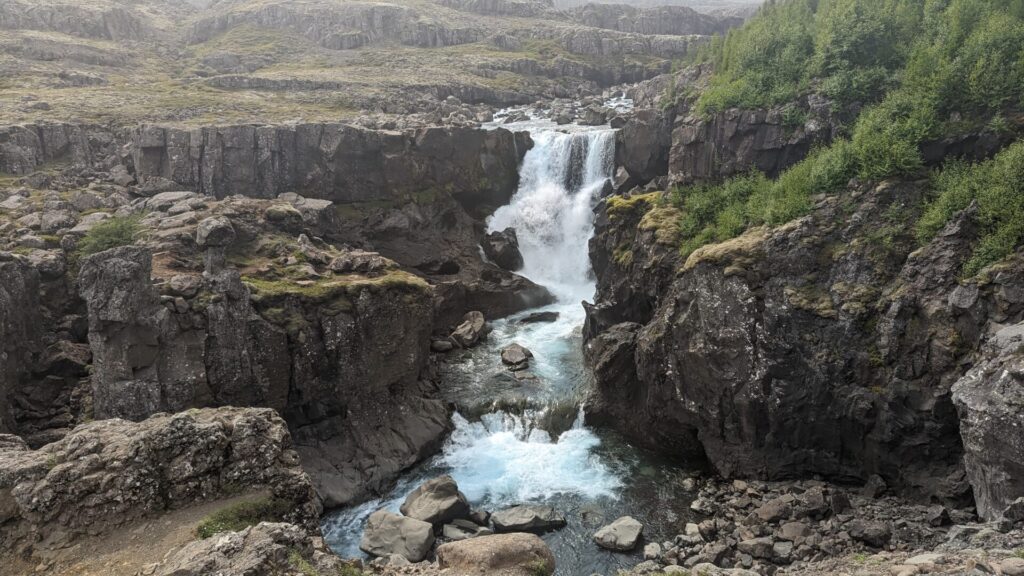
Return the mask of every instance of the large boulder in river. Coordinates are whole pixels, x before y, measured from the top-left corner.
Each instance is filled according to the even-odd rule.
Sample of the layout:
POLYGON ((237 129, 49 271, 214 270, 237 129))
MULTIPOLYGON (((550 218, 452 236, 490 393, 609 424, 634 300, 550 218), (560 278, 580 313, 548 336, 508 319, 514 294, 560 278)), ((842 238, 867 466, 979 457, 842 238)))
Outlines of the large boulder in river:
POLYGON ((456 483, 451 476, 445 475, 440 477, 429 480, 417 488, 409 495, 401 506, 400 510, 405 516, 433 524, 447 523, 455 519, 468 518, 471 511, 470 506, 465 496, 460 492, 456 483))
POLYGON ((512 228, 506 228, 505 230, 492 232, 486 236, 482 245, 485 255, 498 266, 509 271, 514 271, 522 268, 524 261, 520 251, 516 231, 512 228))
POLYGON ((1024 495, 1024 423, 1024 322, 1001 329, 986 344, 983 360, 953 385, 953 396, 960 418, 960 431, 964 447, 964 460, 968 477, 971 483, 979 515, 988 520, 996 520, 1011 501, 1024 495))
POLYGON ((472 311, 465 314, 462 322, 451 335, 451 338, 462 347, 466 348, 474 346, 485 333, 486 325, 486 321, 482 313, 478 311, 472 311))
POLYGON ((385 557, 394 554, 400 555, 412 562, 418 562, 424 559, 430 551, 434 543, 433 527, 430 523, 412 518, 408 518, 382 510, 370 514, 365 531, 359 546, 362 551, 372 555, 385 557))
POLYGON ((443 544, 437 548, 438 567, 451 576, 546 576, 554 573, 555 566, 555 557, 548 547, 537 535, 521 533, 513 533, 485 536, 443 544))
POLYGON ((614 551, 625 552, 633 550, 639 541, 644 526, 632 517, 625 516, 619 518, 610 524, 601 528, 594 534, 593 539, 600 547, 614 551))
POLYGON ((496 532, 544 532, 561 528, 566 525, 565 517, 560 513, 550 507, 529 505, 521 505, 499 511, 493 513, 491 518, 496 532))

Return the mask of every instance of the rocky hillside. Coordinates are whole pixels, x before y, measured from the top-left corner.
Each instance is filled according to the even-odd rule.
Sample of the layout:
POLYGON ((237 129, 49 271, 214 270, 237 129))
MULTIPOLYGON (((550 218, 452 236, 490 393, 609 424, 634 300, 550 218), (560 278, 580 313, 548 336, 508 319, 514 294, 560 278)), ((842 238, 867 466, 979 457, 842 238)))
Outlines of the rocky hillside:
MULTIPOLYGON (((117 0, 25 2, 18 0, 0 6, 1 122, 69 121, 123 125, 143 121, 197 125, 234 122, 333 121, 373 112, 394 116, 424 112, 434 124, 452 115, 440 105, 450 95, 468 103, 496 106, 531 103, 541 97, 574 96, 624 82, 635 82, 668 71, 673 61, 737 21, 678 9, 665 21, 657 14, 629 14, 595 19, 577 12, 562 12, 543 0, 356 2, 345 0, 192 3, 161 0, 122 2, 117 0)), ((456 121, 477 121, 473 113, 456 121)))
MULTIPOLYGON (((951 502, 973 500, 982 518, 997 520, 1021 491, 1001 489, 1020 462, 1019 438, 999 423, 1022 415, 1014 400, 1021 381, 1013 372, 1015 334, 1024 316, 1020 301, 1022 260, 1019 214, 1020 97, 1000 73, 983 74, 971 58, 1020 59, 1014 48, 982 56, 969 48, 999 35, 987 25, 1022 14, 1008 3, 981 4, 964 0, 926 14, 906 3, 889 3, 881 13, 860 12, 869 2, 838 2, 816 8, 809 3, 781 2, 705 53, 690 69, 637 86, 632 95, 652 108, 638 112, 620 133, 618 192, 604 201, 590 252, 599 283, 597 301, 588 309, 587 350, 599 382, 590 403, 589 419, 617 427, 652 448, 708 462, 725 477, 781 479, 819 475, 841 482, 863 482, 875 474, 908 493, 951 502), (848 18, 862 18, 871 42, 851 30, 841 37, 854 52, 835 51, 828 42, 802 43, 848 18), (888 51, 883 40, 901 29, 924 34, 912 51, 888 51), (953 97, 940 88, 947 82, 970 82, 968 94, 953 97), (762 34, 775 34, 780 44, 766 51, 762 34), (947 67, 917 66, 925 54, 947 67), (807 50, 807 60, 792 62, 789 50, 807 50), (960 52, 947 41, 958 33, 960 52)), ((1019 46, 1019 27, 1002 31, 1009 46, 1019 46)))

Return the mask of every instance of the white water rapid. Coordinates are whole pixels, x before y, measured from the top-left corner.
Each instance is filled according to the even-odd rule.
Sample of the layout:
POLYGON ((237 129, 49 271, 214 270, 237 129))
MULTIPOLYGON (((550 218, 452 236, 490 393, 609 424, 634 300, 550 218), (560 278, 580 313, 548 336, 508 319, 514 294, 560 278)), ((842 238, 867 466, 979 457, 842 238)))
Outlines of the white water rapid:
POLYGON ((520 274, 549 289, 556 298, 556 303, 492 323, 493 330, 485 343, 448 360, 443 376, 443 393, 461 409, 453 417, 453 431, 440 454, 403 477, 387 497, 329 515, 322 524, 328 541, 342 556, 359 557, 358 543, 368 514, 383 507, 396 512, 407 495, 425 479, 449 473, 474 506, 491 511, 521 503, 544 503, 557 509, 570 519, 568 528, 543 536, 557 555, 559 576, 589 575, 596 571, 607 573, 630 562, 629 556, 600 551, 590 540, 594 522, 610 521, 623 514, 673 523, 681 518, 660 487, 672 482, 665 479, 666 468, 646 460, 614 435, 598 434, 584 426, 580 400, 590 380, 582 358, 581 328, 585 317, 581 302, 594 297, 595 283, 589 263, 588 242, 593 232, 594 207, 613 173, 615 132, 607 128, 584 129, 576 126, 566 133, 546 126, 531 130, 534 144, 521 163, 519 187, 509 204, 496 211, 488 222, 489 231, 515 228, 525 264, 520 274), (534 352, 529 369, 537 379, 519 382, 500 364, 500 350, 515 341, 534 352), (558 312, 557 321, 521 324, 523 315, 540 311, 558 312))

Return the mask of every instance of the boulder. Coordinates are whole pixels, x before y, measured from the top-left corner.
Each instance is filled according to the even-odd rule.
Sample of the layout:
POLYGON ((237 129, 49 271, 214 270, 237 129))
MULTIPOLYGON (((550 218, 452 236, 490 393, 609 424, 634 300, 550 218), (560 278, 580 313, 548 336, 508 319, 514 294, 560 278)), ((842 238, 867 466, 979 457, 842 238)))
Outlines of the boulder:
POLYGON ((384 557, 394 554, 401 555, 411 562, 418 562, 426 558, 434 543, 433 527, 430 523, 412 518, 407 518, 384 510, 380 510, 371 514, 359 546, 362 551, 372 555, 384 557))
POLYGON ((497 533, 511 532, 535 532, 540 533, 561 528, 566 525, 565 517, 560 513, 549 507, 530 505, 521 505, 492 513, 491 520, 497 533))
POLYGON ((525 370, 529 365, 529 359, 533 357, 532 352, 518 343, 514 343, 502 349, 501 354, 501 362, 514 371, 525 370))
POLYGON ((521 533, 513 533, 483 536, 444 544, 437 548, 438 567, 451 576, 548 576, 554 573, 555 565, 554 555, 545 543, 537 535, 521 533))
POLYGON ((482 313, 478 311, 472 311, 465 314, 462 322, 451 335, 451 339, 463 348, 468 348, 474 346, 480 339, 484 335, 486 327, 486 321, 482 313))
POLYGON ((498 266, 509 271, 521 269, 524 263, 519 247, 516 231, 512 228, 506 228, 505 230, 492 232, 486 236, 482 245, 485 255, 498 266))
POLYGON ((984 348, 982 359, 952 386, 953 400, 960 418, 960 432, 964 448, 964 463, 973 491, 979 515, 987 520, 996 520, 1013 500, 1024 495, 1024 428, 1020 424, 1024 419, 1024 322, 1001 329, 992 336, 984 348))
POLYGON ((222 247, 230 245, 235 240, 235 231, 231 221, 224 217, 209 217, 200 222, 197 229, 196 242, 198 246, 202 248, 215 247, 222 247))
POLYGON ((643 524, 631 517, 625 516, 619 518, 610 524, 599 529, 593 536, 594 541, 601 547, 610 550, 622 552, 632 551, 638 543, 643 530, 643 524))
POLYGON ((855 520, 849 526, 849 533, 852 538, 873 547, 880 548, 888 544, 892 536, 892 529, 888 524, 877 521, 855 520))
POLYGON ((400 508, 401 513, 408 517, 434 524, 440 524, 447 523, 453 520, 468 518, 471 510, 465 496, 460 492, 456 483, 450 476, 446 475, 429 480, 415 489, 406 499, 400 508))
POLYGON ((767 559, 772 557, 774 547, 774 543, 772 538, 768 536, 744 540, 738 543, 737 548, 740 552, 747 554, 755 558, 767 559))

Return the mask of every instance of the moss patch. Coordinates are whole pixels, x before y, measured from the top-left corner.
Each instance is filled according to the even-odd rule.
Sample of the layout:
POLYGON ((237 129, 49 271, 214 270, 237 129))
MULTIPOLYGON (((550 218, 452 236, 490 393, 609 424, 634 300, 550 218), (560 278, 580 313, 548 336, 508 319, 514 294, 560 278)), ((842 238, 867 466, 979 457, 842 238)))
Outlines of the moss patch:
POLYGON ((606 207, 607 213, 610 219, 614 220, 632 215, 636 215, 641 209, 644 213, 651 208, 662 196, 662 192, 652 192, 644 194, 636 194, 628 197, 624 196, 611 196, 606 201, 606 207))
POLYGON ((213 513, 201 520, 196 529, 197 536, 203 540, 219 533, 238 531, 263 522, 280 522, 293 507, 286 501, 270 497, 265 497, 232 504, 213 513))

